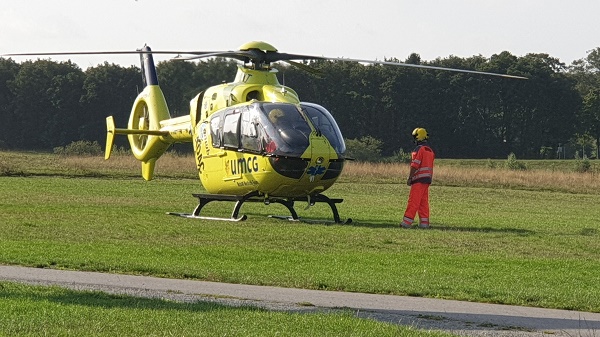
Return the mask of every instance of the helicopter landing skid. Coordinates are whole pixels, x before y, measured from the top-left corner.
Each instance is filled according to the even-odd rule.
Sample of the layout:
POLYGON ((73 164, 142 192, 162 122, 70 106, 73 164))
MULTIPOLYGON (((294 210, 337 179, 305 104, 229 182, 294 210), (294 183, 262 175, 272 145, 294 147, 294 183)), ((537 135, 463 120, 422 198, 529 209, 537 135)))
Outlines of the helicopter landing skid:
POLYGON ((295 219, 291 216, 269 215, 270 218, 278 219, 282 220, 295 221, 307 223, 322 224, 344 224, 344 225, 353 223, 351 218, 349 218, 344 221, 337 222, 329 220, 308 219, 304 218, 297 218, 295 219))
POLYGON ((167 212, 166 214, 170 215, 174 215, 186 218, 193 219, 215 220, 227 221, 231 221, 235 222, 240 221, 245 221, 247 218, 246 214, 238 218, 225 218, 217 217, 199 216, 189 213, 187 213, 167 212))
POLYGON ((333 214, 334 222, 346 224, 351 223, 351 218, 345 221, 341 221, 336 205, 337 203, 341 203, 344 199, 333 199, 321 194, 317 194, 309 198, 308 196, 293 198, 282 198, 274 197, 266 198, 255 191, 242 196, 234 195, 202 194, 193 194, 194 197, 198 198, 199 202, 198 206, 194 209, 193 213, 178 213, 170 212, 166 214, 175 215, 187 218, 214 220, 239 221, 246 220, 246 215, 239 216, 240 210, 244 202, 262 202, 266 204, 277 203, 284 205, 291 213, 291 217, 283 217, 271 216, 277 218, 284 218, 295 221, 301 221, 297 213, 294 208, 294 203, 297 201, 309 202, 311 206, 319 202, 327 203, 330 207, 333 214), (200 215, 202 208, 212 201, 236 201, 234 209, 230 218, 208 217, 200 215))

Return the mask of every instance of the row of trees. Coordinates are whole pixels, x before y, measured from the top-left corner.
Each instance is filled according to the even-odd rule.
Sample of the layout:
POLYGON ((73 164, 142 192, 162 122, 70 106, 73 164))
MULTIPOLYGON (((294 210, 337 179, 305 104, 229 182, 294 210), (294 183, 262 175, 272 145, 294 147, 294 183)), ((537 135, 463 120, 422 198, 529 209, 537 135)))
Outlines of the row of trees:
MULTIPOLYGON (((417 126, 427 127, 439 157, 472 158, 506 158, 508 153, 514 153, 521 158, 538 158, 542 156, 555 156, 558 147, 579 142, 596 146, 600 135, 600 47, 568 67, 546 54, 534 54, 518 57, 506 52, 487 58, 480 56, 465 58, 452 57, 425 62, 415 53, 404 62, 503 73, 525 76, 530 80, 518 80, 488 76, 378 65, 367 66, 351 62, 315 61, 309 65, 321 72, 320 76, 289 66, 278 66, 281 82, 294 88, 303 100, 321 104, 332 112, 346 138, 353 139, 372 137, 382 142, 382 155, 390 156, 402 149, 408 150, 412 147, 410 133, 417 126)), ((83 70, 73 63, 42 60, 17 63, 10 59, 0 58, 0 148, 46 150, 78 140, 104 141, 105 135, 105 116, 114 115, 118 126, 127 124, 132 102, 142 87, 139 68, 106 63, 83 70)), ((158 76, 173 116, 187 114, 190 99, 209 86, 234 79, 236 62, 218 58, 196 63, 176 61, 160 62, 157 67, 158 76)))

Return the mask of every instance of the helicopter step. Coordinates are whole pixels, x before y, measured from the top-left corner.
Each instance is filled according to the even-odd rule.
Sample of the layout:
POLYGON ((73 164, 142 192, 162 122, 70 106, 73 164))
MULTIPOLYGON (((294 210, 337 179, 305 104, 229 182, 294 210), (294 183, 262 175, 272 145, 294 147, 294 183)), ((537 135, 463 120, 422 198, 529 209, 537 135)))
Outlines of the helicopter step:
POLYGON ((199 203, 192 213, 182 213, 168 212, 167 214, 190 218, 212 220, 241 221, 248 219, 246 215, 239 216, 240 210, 244 202, 262 202, 267 205, 271 203, 278 203, 284 205, 289 211, 292 217, 271 216, 275 218, 282 218, 297 221, 301 220, 294 208, 294 203, 297 201, 306 202, 312 205, 319 202, 327 203, 330 207, 332 211, 335 224, 336 223, 350 224, 352 220, 341 221, 336 204, 343 202, 343 199, 332 199, 322 194, 318 194, 311 196, 305 196, 293 198, 286 198, 270 197, 266 198, 255 191, 242 196, 238 195, 201 194, 191 194, 198 199, 199 203), (202 208, 212 201, 235 201, 236 203, 230 218, 210 217, 200 216, 202 208))

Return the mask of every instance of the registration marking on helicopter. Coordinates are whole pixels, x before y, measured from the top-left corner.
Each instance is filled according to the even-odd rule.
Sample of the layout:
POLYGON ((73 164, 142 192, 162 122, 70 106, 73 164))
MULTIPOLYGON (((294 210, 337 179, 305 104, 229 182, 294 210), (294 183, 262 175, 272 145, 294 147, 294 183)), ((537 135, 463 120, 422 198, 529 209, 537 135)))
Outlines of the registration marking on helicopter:
POLYGON ((259 185, 259 182, 255 180, 250 180, 248 181, 244 181, 236 182, 238 187, 247 186, 255 186, 259 185))

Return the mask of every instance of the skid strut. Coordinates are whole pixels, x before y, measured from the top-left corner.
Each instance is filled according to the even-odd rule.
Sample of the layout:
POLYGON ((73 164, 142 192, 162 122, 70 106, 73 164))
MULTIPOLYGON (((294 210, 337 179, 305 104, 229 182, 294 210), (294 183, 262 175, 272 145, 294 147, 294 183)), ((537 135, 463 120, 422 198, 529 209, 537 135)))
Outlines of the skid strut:
POLYGON ((339 215, 336 204, 341 203, 344 199, 332 199, 322 194, 318 194, 308 197, 308 196, 292 198, 284 198, 272 197, 266 198, 255 191, 242 196, 234 195, 204 194, 193 194, 194 197, 198 198, 199 203, 191 214, 187 213, 177 213, 169 212, 168 214, 191 218, 234 221, 242 221, 246 219, 246 215, 239 216, 240 209, 245 202, 262 202, 266 204, 273 203, 278 203, 284 206, 289 210, 291 217, 284 217, 296 221, 301 220, 294 208, 294 203, 297 201, 309 202, 311 206, 319 202, 328 204, 333 212, 334 223, 350 223, 351 219, 342 222, 339 215), (235 205, 230 218, 209 217, 201 216, 201 212, 204 206, 213 201, 234 201, 235 205))

